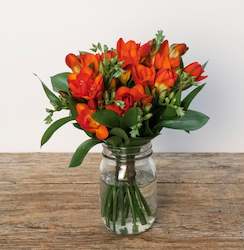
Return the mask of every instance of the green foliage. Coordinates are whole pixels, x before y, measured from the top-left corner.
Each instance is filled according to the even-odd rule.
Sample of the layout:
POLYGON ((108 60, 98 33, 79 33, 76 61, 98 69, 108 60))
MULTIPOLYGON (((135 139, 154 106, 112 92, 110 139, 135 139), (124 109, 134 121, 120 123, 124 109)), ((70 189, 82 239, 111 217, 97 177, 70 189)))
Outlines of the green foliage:
POLYGON ((69 167, 76 167, 80 165, 84 159, 86 155, 92 147, 102 142, 103 141, 96 140, 98 139, 91 138, 81 144, 76 150, 72 157, 71 162, 70 161, 69 167))
POLYGON ((126 132, 122 129, 118 127, 114 127, 116 128, 112 128, 110 132, 110 135, 113 135, 119 137, 123 140, 125 146, 126 145, 129 143, 129 138, 126 132))
POLYGON ((37 74, 34 73, 34 75, 38 78, 42 85, 44 91, 50 102, 55 109, 63 105, 62 104, 62 103, 60 99, 47 87, 37 74))
POLYGON ((154 42, 155 40, 155 51, 158 51, 160 47, 160 45, 161 45, 163 41, 165 36, 164 37, 163 32, 164 31, 160 30, 156 33, 155 37, 154 42))
POLYGON ((113 147, 117 147, 121 145, 122 143, 122 138, 118 136, 112 136, 106 140, 106 142, 108 145, 112 145, 113 147))
POLYGON ((121 119, 121 127, 124 128, 129 128, 136 125, 138 123, 140 116, 141 112, 139 108, 137 107, 132 107, 134 108, 130 108, 124 115, 121 119))
POLYGON ((184 130, 189 131, 196 130, 200 128, 204 125, 206 124, 209 119, 209 117, 202 113, 196 111, 190 110, 189 110, 185 112, 184 116, 170 119, 166 120, 163 120, 157 124, 154 128, 155 129, 157 129, 159 127, 164 127, 174 129, 184 130))
POLYGON ((64 92, 69 93, 68 85, 67 81, 67 77, 69 73, 70 72, 63 72, 65 73, 60 73, 55 75, 51 77, 51 81, 52 85, 54 91, 57 92, 63 91, 64 92))
POLYGON ((117 115, 114 111, 108 110, 98 110, 100 111, 96 111, 93 115, 93 119, 94 119, 99 123, 104 125, 110 128, 119 127, 120 125, 120 116, 117 115))
POLYGON ((69 116, 67 117, 65 117, 58 120, 51 124, 47 129, 43 135, 41 139, 41 146, 45 144, 50 138, 58 128, 59 128, 68 122, 72 120, 73 120, 73 118, 69 116))
POLYGON ((181 103, 181 106, 185 109, 183 110, 187 110, 193 100, 198 93, 202 90, 205 85, 206 84, 203 84, 197 87, 193 90, 185 97, 181 103))

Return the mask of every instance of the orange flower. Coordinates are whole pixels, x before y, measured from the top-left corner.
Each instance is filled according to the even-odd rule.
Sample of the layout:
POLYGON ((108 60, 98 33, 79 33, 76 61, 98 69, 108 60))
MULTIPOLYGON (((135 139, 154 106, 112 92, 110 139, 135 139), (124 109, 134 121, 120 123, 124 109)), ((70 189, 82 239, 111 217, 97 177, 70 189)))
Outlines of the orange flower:
MULTIPOLYGON (((135 102, 137 102, 141 101, 145 98, 147 98, 144 88, 142 85, 141 85, 138 84, 131 88, 130 88, 122 86, 116 91, 115 100, 123 101, 124 105, 119 112, 118 112, 115 110, 113 110, 120 115, 127 111, 129 109, 134 106, 135 102)), ((110 109, 112 108, 110 107, 109 107, 110 109)))
POLYGON ((152 59, 151 57, 152 43, 153 45, 152 41, 148 41, 148 42, 144 44, 141 46, 140 47, 138 51, 139 57, 139 61, 145 65, 150 66, 152 65, 152 59))
POLYGON ((195 81, 200 81, 208 77, 206 76, 202 76, 202 73, 204 73, 204 70, 202 66, 198 62, 194 62, 190 64, 184 68, 184 72, 185 72, 194 77, 195 77, 195 81))
POLYGON ((87 100, 94 99, 99 99, 102 95, 103 90, 104 86, 103 82, 103 78, 101 74, 99 74, 95 76, 93 70, 89 67, 85 67, 81 69, 79 74, 75 74, 73 73, 68 75, 68 78, 67 78, 70 90, 72 95, 77 98, 83 98, 87 100))
POLYGON ((159 70, 156 76, 155 85, 156 88, 160 91, 165 90, 163 89, 168 89, 174 86, 174 85, 176 81, 178 76, 174 71, 167 69, 162 69, 160 70, 159 70))
POLYGON ((188 49, 189 48, 185 45, 187 44, 181 43, 183 44, 172 44, 170 47, 169 55, 171 67, 174 68, 176 68, 180 66, 180 60, 181 56, 185 54, 185 53, 188 49))
POLYGON ((171 69, 171 66, 169 58, 169 45, 167 40, 165 40, 161 45, 159 51, 156 53, 155 58, 154 64, 156 69, 171 69))
POLYGON ((172 44, 169 49, 169 45, 167 40, 166 39, 161 45, 159 50, 156 54, 155 58, 155 62, 154 62, 156 69, 169 69, 176 68, 180 66, 180 58, 188 49, 189 48, 185 45, 187 44, 172 44))
POLYGON ((109 50, 105 53, 102 53, 101 56, 102 61, 104 58, 105 58, 109 60, 110 60, 114 57, 116 56, 116 52, 113 50, 109 50))
POLYGON ((155 71, 154 67, 148 67, 141 64, 138 64, 132 68, 132 77, 134 81, 136 84, 140 84, 144 86, 151 86, 154 84, 155 76, 155 71))
POLYGON ((108 104, 110 105, 106 105, 105 108, 105 109, 113 111, 119 115, 120 117, 123 113, 123 109, 122 109, 118 106, 115 104, 108 104))
POLYGON ((71 68, 74 73, 79 73, 81 68, 81 63, 79 58, 75 55, 71 53, 67 55, 65 59, 67 66, 71 68))
POLYGON ((81 60, 82 67, 88 67, 92 69, 94 74, 97 74, 99 70, 100 57, 97 53, 96 55, 91 53, 84 53, 80 54, 80 62, 81 60))
POLYGON ((123 67, 125 67, 129 65, 134 65, 138 63, 139 61, 139 53, 138 55, 139 44, 136 44, 135 41, 133 41, 131 40, 125 43, 123 39, 121 38, 120 38, 117 43, 117 52, 119 61, 123 61, 123 67))
POLYGON ((94 133, 99 140, 103 140, 107 138, 109 134, 108 130, 105 126, 100 124, 93 119, 92 116, 92 114, 96 111, 92 109, 91 109, 86 105, 88 104, 80 103, 76 105, 76 109, 78 114, 76 118, 77 121, 81 128, 89 132, 94 133))

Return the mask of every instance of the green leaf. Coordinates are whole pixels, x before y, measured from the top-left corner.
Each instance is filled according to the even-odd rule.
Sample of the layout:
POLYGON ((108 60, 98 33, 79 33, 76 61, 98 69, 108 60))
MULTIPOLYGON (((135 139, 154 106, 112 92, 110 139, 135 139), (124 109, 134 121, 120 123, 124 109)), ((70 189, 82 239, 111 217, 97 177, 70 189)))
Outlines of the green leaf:
POLYGON ((138 122, 138 117, 140 113, 140 112, 139 108, 135 107, 131 108, 124 114, 124 115, 121 120, 121 126, 124 128, 128 128, 133 126, 137 124, 138 122))
POLYGON ((69 72, 63 72, 65 73, 60 73, 55 75, 51 77, 51 81, 52 85, 54 91, 57 92, 61 91, 69 93, 68 85, 67 81, 67 77, 69 73, 70 74, 69 72))
POLYGON ((69 116, 67 117, 65 117, 58 120, 51 124, 47 129, 43 135, 41 139, 41 146, 45 144, 50 138, 56 130, 68 122, 72 120, 73 120, 73 118, 69 116))
POLYGON ((84 159, 89 150, 94 146, 102 142, 94 138, 91 139, 89 139, 81 144, 76 150, 72 157, 71 161, 69 165, 69 167, 76 167, 80 165, 84 159))
POLYGON ((102 110, 95 112, 92 116, 97 122, 102 124, 110 128, 117 127, 121 126, 120 125, 120 118, 114 111, 108 110, 102 110))
POLYGON ((67 99, 68 106, 70 110, 71 116, 75 119, 77 115, 76 107, 76 103, 73 99, 72 96, 68 96, 66 97, 67 99))
POLYGON ((181 103, 181 106, 185 109, 183 110, 187 110, 190 105, 192 101, 195 97, 202 89, 205 85, 206 84, 203 84, 197 87, 193 90, 185 97, 181 103))
POLYGON ((159 123, 155 126, 155 129, 157 129, 157 127, 163 127, 175 129, 184 130, 190 131, 199 129, 200 128, 206 124, 209 119, 209 117, 202 113, 196 111, 190 110, 189 110, 185 112, 184 116, 180 117, 181 118, 176 118, 168 120, 164 120, 159 123))
POLYGON ((177 117, 176 109, 170 106, 166 106, 166 107, 160 118, 163 120, 166 120, 171 119, 177 117))
POLYGON ((127 134, 123 129, 119 128, 112 128, 110 132, 111 135, 114 135, 119 137, 123 139, 125 145, 127 145, 129 142, 129 138, 127 134))
POLYGON ((108 144, 110 144, 115 147, 119 146, 122 142, 122 138, 117 136, 113 136, 109 138, 106 140, 107 145, 108 144))
POLYGON ((60 107, 58 106, 62 106, 61 100, 47 87, 37 74, 34 73, 34 75, 38 78, 41 83, 45 93, 48 98, 50 102, 54 107, 55 108, 60 107))

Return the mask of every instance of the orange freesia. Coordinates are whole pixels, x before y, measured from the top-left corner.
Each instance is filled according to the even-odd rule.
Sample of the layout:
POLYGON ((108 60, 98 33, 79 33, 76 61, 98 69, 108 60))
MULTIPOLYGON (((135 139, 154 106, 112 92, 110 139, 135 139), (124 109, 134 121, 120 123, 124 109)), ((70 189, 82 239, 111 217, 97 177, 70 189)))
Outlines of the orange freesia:
POLYGON ((121 38, 120 38, 117 43, 117 52, 119 61, 123 61, 123 67, 125 67, 129 65, 134 65, 138 63, 139 61, 139 56, 138 52, 139 46, 136 42, 131 40, 125 43, 123 39, 121 38))
POLYGON ((94 76, 94 74, 93 70, 89 67, 85 67, 81 69, 79 74, 75 74, 73 73, 69 74, 67 79, 69 87, 73 96, 77 98, 83 98, 88 100, 93 99, 98 99, 102 96, 103 88, 104 90, 103 78, 101 74, 99 73, 98 75, 94 76))
POLYGON ((178 76, 174 71, 167 69, 162 69, 160 70, 159 70, 156 76, 155 85, 156 88, 160 91, 165 90, 163 89, 168 89, 174 86, 174 85, 176 81, 178 76))
POLYGON ((109 60, 110 60, 114 57, 116 56, 116 52, 113 50, 109 50, 105 53, 102 53, 101 56, 102 61, 104 58, 105 58, 109 60))
POLYGON ((185 54, 185 53, 188 49, 189 48, 185 45, 187 44, 181 43, 183 44, 172 44, 170 47, 169 55, 171 67, 174 68, 176 68, 180 66, 180 57, 185 54))
POLYGON ((176 68, 180 66, 180 59, 183 54, 188 50, 188 46, 187 48, 186 44, 172 44, 169 48, 169 44, 167 40, 165 40, 161 45, 159 50, 156 54, 155 58, 155 62, 154 62, 156 69, 169 69, 176 68))
POLYGON ((119 80, 122 82, 120 83, 126 84, 129 80, 131 75, 131 71, 132 70, 128 69, 123 72, 122 73, 119 78, 119 80))
POLYGON ((115 104, 108 104, 110 105, 106 105, 105 108, 105 109, 113 111, 119 115, 121 116, 123 113, 123 109, 118 106, 115 104))
POLYGON ((169 45, 167 40, 165 40, 161 45, 159 51, 156 53, 155 58, 154 64, 156 69, 171 69, 171 66, 169 58, 169 45))
POLYGON ((148 42, 144 44, 141 46, 140 47, 138 51, 139 57, 139 59, 140 63, 141 63, 147 66, 151 66, 152 64, 151 52, 152 48, 152 43, 153 45, 152 41, 148 41, 148 42))
POLYGON ((79 58, 75 55, 71 53, 66 56, 65 61, 68 67, 70 67, 74 73, 79 73, 81 68, 81 63, 79 58))
MULTIPOLYGON (((119 111, 114 109, 114 111, 118 113, 120 115, 127 111, 129 108, 133 107, 135 102, 137 102, 141 101, 145 98, 147 97, 143 86, 138 84, 131 88, 130 88, 122 86, 116 91, 115 100, 119 101, 123 101, 124 105, 125 106, 121 107, 119 111)), ((111 107, 108 108, 111 109, 111 107)))
POLYGON ((200 81, 208 77, 206 76, 202 76, 202 73, 204 73, 204 70, 202 66, 198 62, 194 62, 190 64, 184 68, 184 72, 185 72, 194 77, 195 77, 195 81, 200 81))
POLYGON ((86 105, 88 104, 80 103, 76 105, 76 109, 78 114, 76 118, 77 121, 81 128, 89 132, 94 133, 99 140, 103 140, 107 138, 109 134, 108 130, 105 126, 100 124, 93 119, 92 116, 92 114, 96 111, 92 109, 91 109, 86 105))
POLYGON ((80 54, 80 60, 83 68, 84 67, 88 67, 92 69, 94 74, 98 73, 99 70, 100 56, 96 54, 97 55, 90 53, 84 53, 80 54))
POLYGON ((155 76, 155 71, 154 67, 148 67, 141 64, 138 64, 132 68, 132 77, 134 81, 136 84, 140 84, 144 86, 151 86, 154 84, 155 76))

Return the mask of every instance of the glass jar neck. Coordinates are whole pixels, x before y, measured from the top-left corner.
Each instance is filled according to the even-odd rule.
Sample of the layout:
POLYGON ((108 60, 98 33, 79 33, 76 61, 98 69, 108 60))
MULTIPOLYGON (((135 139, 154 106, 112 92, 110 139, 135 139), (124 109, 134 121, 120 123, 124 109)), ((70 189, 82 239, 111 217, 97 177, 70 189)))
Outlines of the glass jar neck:
POLYGON ((103 156, 112 160, 121 161, 126 161, 143 159, 150 156, 152 153, 152 146, 150 141, 149 143, 142 145, 138 146, 118 147, 114 147, 104 144, 103 145, 103 156))

